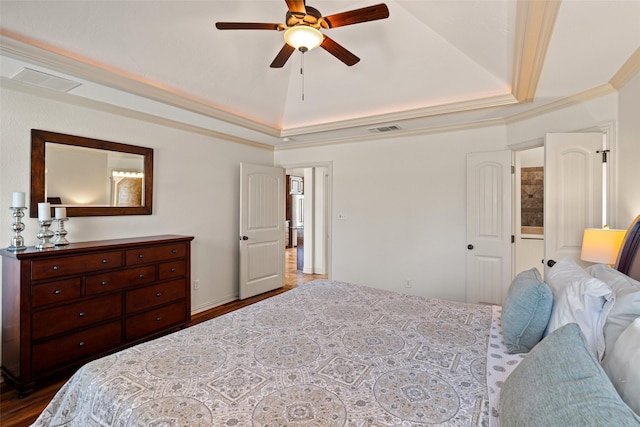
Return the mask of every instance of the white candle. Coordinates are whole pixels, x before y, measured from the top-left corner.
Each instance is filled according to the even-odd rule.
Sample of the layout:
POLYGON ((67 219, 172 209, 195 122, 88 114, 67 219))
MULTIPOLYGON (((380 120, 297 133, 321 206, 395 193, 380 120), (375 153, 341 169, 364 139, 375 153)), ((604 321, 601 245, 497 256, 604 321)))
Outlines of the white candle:
POLYGON ((41 221, 47 221, 51 220, 50 207, 50 203, 42 202, 43 203, 38 203, 38 220, 41 221))
POLYGON ((56 207, 55 210, 55 219, 65 219, 67 216, 66 211, 66 207, 56 207))
POLYGON ((25 193, 23 192, 13 192, 12 199, 12 203, 11 207, 25 207, 25 193))

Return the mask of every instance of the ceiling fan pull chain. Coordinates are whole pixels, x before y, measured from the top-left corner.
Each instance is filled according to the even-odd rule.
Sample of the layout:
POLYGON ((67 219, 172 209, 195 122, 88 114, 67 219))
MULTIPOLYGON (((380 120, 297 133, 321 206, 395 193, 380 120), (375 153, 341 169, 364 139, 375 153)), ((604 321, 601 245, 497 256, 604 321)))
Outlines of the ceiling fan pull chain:
POLYGON ((302 86, 302 101, 304 101, 304 91, 305 87, 304 80, 304 52, 303 50, 301 57, 301 66, 300 70, 302 86))

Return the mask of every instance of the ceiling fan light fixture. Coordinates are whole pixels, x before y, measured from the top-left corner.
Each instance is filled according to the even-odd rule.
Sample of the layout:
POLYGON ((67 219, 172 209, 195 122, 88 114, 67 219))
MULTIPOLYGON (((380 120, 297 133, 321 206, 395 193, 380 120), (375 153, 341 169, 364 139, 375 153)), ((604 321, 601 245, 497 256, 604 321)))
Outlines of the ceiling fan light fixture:
POLYGON ((287 44, 298 50, 308 51, 318 46, 323 42, 324 38, 323 34, 317 29, 313 27, 305 25, 296 25, 286 30, 284 34, 284 39, 287 44))

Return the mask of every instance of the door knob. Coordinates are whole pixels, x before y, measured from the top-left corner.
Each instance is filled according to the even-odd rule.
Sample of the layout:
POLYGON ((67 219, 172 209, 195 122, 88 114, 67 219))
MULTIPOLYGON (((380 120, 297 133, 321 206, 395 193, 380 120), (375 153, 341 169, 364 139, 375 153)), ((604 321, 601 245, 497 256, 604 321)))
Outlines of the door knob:
POLYGON ((547 261, 547 266, 552 267, 556 264, 556 261, 552 259, 551 259, 547 261))
POLYGON ((240 237, 240 239, 245 241, 248 240, 248 237, 243 235, 243 236, 240 237))
POLYGON ((475 247, 471 244, 470 243, 467 247, 468 250, 473 250, 474 248, 475 247))

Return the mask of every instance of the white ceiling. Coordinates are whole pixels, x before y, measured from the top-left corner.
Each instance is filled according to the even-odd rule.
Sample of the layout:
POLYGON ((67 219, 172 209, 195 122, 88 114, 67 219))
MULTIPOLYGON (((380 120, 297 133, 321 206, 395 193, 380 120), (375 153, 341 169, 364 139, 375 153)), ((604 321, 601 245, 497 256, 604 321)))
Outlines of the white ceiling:
MULTIPOLYGON (((390 18, 322 31, 362 59, 350 68, 320 48, 304 54, 304 79, 300 73, 303 55, 296 51, 282 70, 268 67, 284 43, 280 31, 219 31, 213 26, 216 21, 284 22, 287 8, 283 0, 188 1, 113 0, 69 1, 0 1, 1 73, 4 86, 19 84, 11 79, 25 67, 54 74, 82 83, 68 92, 75 97, 93 99, 252 141, 282 147, 373 136, 370 127, 396 125, 401 133, 422 132, 465 124, 497 122, 568 99, 611 91, 640 69, 640 0, 565 0, 561 2, 500 0, 387 0, 390 18)), ((308 3, 327 15, 371 5, 383 0, 349 1, 312 0, 308 3)))

